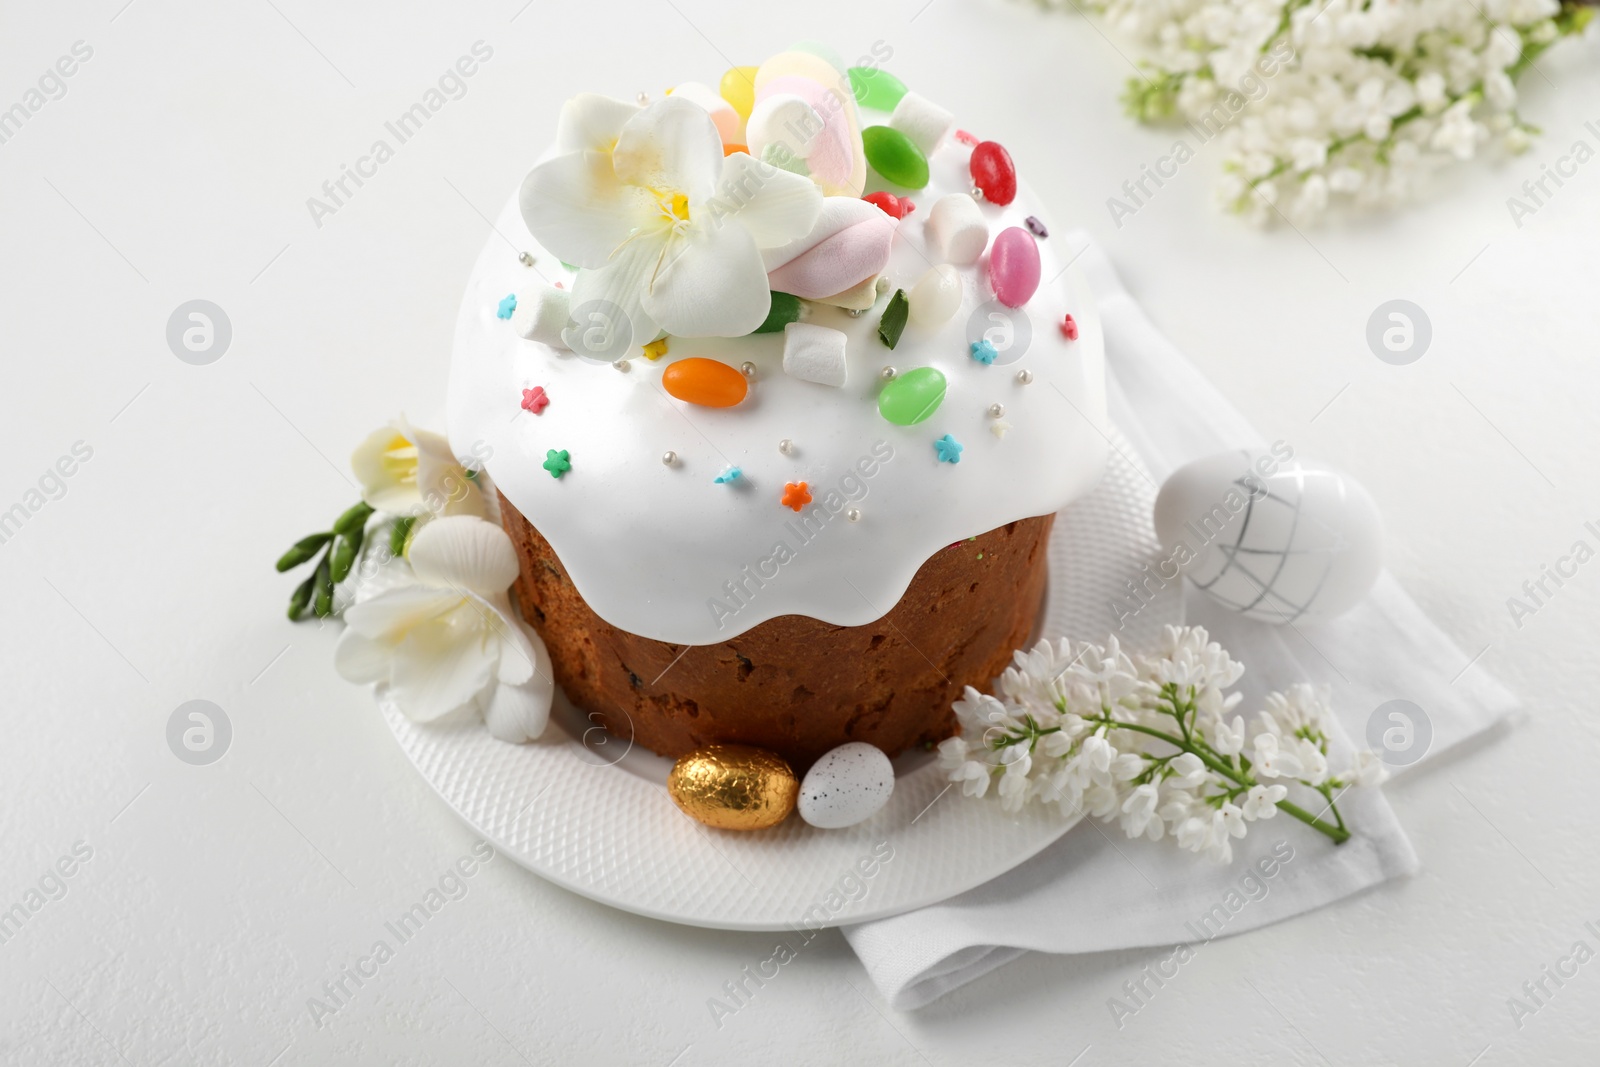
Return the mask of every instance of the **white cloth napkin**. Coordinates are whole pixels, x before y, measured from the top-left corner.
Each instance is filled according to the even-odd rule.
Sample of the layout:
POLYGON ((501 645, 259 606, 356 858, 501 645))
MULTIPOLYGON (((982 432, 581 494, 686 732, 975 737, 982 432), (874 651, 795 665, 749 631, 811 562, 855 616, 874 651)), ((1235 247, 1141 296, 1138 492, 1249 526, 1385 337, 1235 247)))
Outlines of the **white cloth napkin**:
MULTIPOLYGON (((1029 951, 1080 953, 1147 947, 1190 947, 1298 915, 1416 869, 1417 857, 1380 791, 1355 789, 1341 798, 1339 807, 1358 834, 1342 847, 1286 816, 1255 824, 1229 865, 1218 865, 1165 842, 1129 841, 1118 828, 1087 820, 1041 854, 993 881, 936 905, 842 931, 881 992, 896 1010, 917 1009, 1029 951)), ((1518 701, 1433 624, 1387 572, 1362 604, 1332 622, 1281 627, 1246 620, 1189 589, 1185 602, 1188 621, 1204 626, 1248 668, 1240 687, 1247 705, 1298 680, 1330 685, 1342 729, 1334 745, 1365 744, 1368 718, 1386 700, 1407 699, 1421 708, 1433 733, 1425 761, 1515 710, 1518 701)), ((1095 293, 1106 336, 1110 416, 1158 482, 1184 463, 1220 451, 1264 444, 1246 420, 1155 327, 1122 285, 1107 257, 1080 232, 1066 237, 1095 293)))

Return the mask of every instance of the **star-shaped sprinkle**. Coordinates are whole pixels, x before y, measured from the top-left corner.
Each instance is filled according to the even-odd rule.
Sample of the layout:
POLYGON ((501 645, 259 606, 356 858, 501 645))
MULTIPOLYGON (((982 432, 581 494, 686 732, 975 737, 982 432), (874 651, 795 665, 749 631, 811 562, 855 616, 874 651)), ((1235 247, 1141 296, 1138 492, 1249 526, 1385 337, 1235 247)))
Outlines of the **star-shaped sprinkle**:
POLYGON ((660 338, 642 346, 644 357, 652 361, 658 360, 668 352, 668 342, 666 338, 660 338))
POLYGON ((950 435, 947 434, 934 442, 937 455, 939 461, 952 464, 959 463, 964 447, 950 435))
POLYGON ((812 503, 813 498, 805 481, 797 483, 786 483, 781 500, 782 505, 790 508, 796 512, 800 512, 806 504, 812 503))
POLYGON ((994 345, 987 340, 981 340, 970 343, 969 348, 971 359, 987 365, 992 365, 998 357, 998 352, 994 345))
POLYGON ((728 484, 734 482, 742 477, 742 468, 735 466, 730 466, 720 474, 714 478, 714 484, 728 484))
POLYGON ((553 478, 560 479, 562 475, 571 469, 570 454, 568 450, 561 450, 549 449, 547 453, 547 457, 542 466, 550 473, 553 478))
POLYGON ((1012 427, 1009 422, 1002 418, 991 421, 990 428, 992 433, 998 438, 1003 438, 1006 432, 1012 427))
POLYGON ((544 408, 549 405, 549 398, 542 386, 536 386, 530 389, 523 389, 522 394, 521 408, 536 415, 541 413, 544 408))
POLYGON ((1079 329, 1074 317, 1070 314, 1066 314, 1060 326, 1061 331, 1064 337, 1069 340, 1077 340, 1079 336, 1079 329))
POLYGON ((507 320, 511 318, 517 305, 517 299, 515 294, 509 294, 499 301, 496 312, 498 319, 507 320))

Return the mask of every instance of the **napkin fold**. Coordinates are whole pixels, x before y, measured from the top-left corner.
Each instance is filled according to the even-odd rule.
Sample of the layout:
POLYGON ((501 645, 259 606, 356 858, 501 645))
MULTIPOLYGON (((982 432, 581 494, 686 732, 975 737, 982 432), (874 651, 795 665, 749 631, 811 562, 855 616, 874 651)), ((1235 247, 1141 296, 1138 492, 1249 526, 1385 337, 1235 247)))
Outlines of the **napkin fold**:
MULTIPOLYGON (((1157 946, 1196 953, 1208 942, 1310 911, 1418 868, 1416 855, 1381 791, 1358 788, 1341 797, 1340 809, 1359 832, 1341 847, 1286 816, 1254 824, 1229 865, 1220 865, 1162 842, 1126 839, 1118 828, 1089 819, 1022 866, 952 899, 902 915, 844 928, 843 933, 882 994, 897 1011, 922 1007, 1031 950, 1072 954, 1157 946)), ((1257 706, 1266 693, 1303 680, 1332 689, 1334 748, 1365 747, 1369 720, 1391 699, 1406 699, 1421 709, 1416 735, 1428 746, 1419 764, 1483 730, 1517 708, 1517 699, 1444 634, 1385 571, 1366 599, 1345 615, 1325 623, 1276 626, 1245 619, 1190 589, 1184 594, 1187 620, 1204 627, 1248 669, 1240 685, 1247 706, 1257 706)), ((1156 327, 1125 289, 1105 253, 1080 232, 1066 235, 1071 253, 1089 281, 1105 329, 1109 418, 1157 483, 1182 464, 1219 451, 1265 445, 1259 434, 1156 327)))

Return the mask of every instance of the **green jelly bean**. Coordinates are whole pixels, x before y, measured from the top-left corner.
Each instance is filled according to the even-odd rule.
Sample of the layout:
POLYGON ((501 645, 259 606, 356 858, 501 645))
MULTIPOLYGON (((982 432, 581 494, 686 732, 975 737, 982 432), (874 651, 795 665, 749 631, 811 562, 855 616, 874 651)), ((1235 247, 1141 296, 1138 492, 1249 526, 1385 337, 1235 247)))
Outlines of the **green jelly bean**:
POLYGON ((764 322, 752 332, 756 334, 781 332, 789 323, 799 320, 801 308, 800 298, 787 293, 772 291, 770 310, 764 322))
POLYGON ((888 182, 907 189, 921 189, 927 185, 929 178, 928 162, 922 151, 903 133, 890 126, 869 126, 862 133, 866 159, 873 169, 888 182))
POLYGON ((775 142, 765 147, 762 154, 762 161, 771 166, 804 177, 810 177, 810 172, 806 160, 798 156, 787 146, 779 142, 775 142))
POLYGON ((880 392, 878 403, 880 414, 890 423, 907 426, 918 424, 931 416, 944 401, 946 390, 946 377, 937 369, 925 367, 912 370, 891 380, 880 392))
POLYGON ((873 67, 858 66, 849 69, 847 73, 858 105, 887 113, 892 111, 908 91, 907 87, 896 77, 884 70, 873 67))

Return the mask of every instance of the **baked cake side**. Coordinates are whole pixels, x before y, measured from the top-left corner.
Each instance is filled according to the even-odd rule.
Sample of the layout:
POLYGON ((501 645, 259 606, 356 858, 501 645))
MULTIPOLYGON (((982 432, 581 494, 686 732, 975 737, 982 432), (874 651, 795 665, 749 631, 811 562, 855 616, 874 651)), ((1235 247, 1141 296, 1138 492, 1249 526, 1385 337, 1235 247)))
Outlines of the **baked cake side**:
POLYGON ((650 640, 609 625, 589 608, 549 543, 508 501, 501 500, 501 517, 522 562, 514 592, 520 608, 548 646, 557 682, 576 706, 592 714, 609 732, 672 758, 709 743, 742 743, 772 750, 801 771, 824 753, 851 740, 869 743, 889 754, 939 742, 958 728, 951 706, 968 684, 985 690, 1032 633, 1046 585, 1048 541, 1053 515, 1017 521, 939 551, 919 569, 902 599, 880 619, 862 626, 836 626, 796 614, 771 619, 721 644, 689 646, 650 640))

